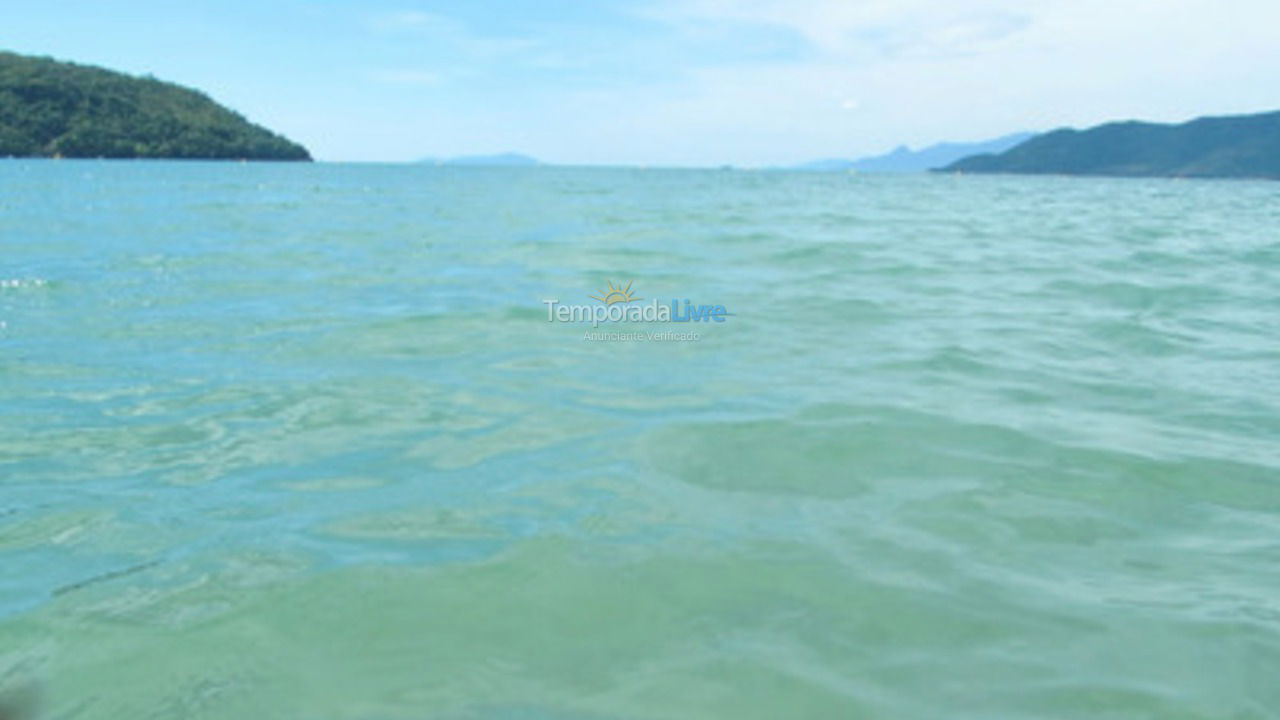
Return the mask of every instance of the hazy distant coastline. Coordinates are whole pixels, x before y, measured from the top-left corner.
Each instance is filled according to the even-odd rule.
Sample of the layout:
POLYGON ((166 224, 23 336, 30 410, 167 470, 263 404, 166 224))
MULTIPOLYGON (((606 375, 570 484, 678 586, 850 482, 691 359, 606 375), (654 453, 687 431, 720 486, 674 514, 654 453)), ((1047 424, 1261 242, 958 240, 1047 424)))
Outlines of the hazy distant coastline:
POLYGON ((888 153, 854 159, 830 158, 812 161, 795 166, 794 169, 822 171, 842 171, 853 170, 861 172, 924 172, 950 164, 965 157, 985 153, 1000 153, 1035 136, 1032 132, 1019 132, 990 140, 975 142, 944 142, 931 145, 918 150, 912 150, 904 145, 888 153))
POLYGON ((504 167, 530 167, 544 165, 542 161, 530 156, 513 152, 484 155, 470 155, 445 158, 423 158, 417 162, 432 165, 465 166, 504 167))

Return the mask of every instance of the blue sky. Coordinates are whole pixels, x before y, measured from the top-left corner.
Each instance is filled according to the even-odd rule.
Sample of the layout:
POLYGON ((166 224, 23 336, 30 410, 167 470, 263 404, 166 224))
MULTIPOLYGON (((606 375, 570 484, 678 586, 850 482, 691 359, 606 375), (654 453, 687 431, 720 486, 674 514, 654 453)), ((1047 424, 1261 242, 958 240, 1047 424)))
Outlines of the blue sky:
POLYGON ((471 0, 464 2, 305 0, 4 2, 0 48, 146 73, 201 89, 247 116, 304 143, 321 160, 390 161, 515 150, 564 164, 767 165, 881 152, 901 144, 984 139, 1012 132, 1131 118, 1177 121, 1200 115, 1280 109, 1280 52, 1275 51, 1280 5, 1274 0, 734 0, 471 0))

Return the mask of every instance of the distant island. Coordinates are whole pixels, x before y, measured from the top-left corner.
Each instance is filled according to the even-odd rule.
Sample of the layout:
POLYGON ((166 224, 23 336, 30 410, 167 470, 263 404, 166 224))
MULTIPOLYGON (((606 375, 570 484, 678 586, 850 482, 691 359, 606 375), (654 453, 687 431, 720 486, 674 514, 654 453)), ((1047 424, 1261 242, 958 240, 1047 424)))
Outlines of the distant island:
POLYGON ((518 153, 508 152, 489 155, 473 155, 448 158, 425 158, 418 162, 426 164, 457 166, 514 167, 524 167, 542 165, 543 163, 535 158, 518 153))
POLYGON ((905 146, 901 146, 889 153, 857 159, 841 159, 837 158, 818 160, 798 165, 796 169, 823 171, 839 171, 854 170, 862 172, 923 172, 943 166, 969 156, 984 153, 999 153, 1015 146, 1034 136, 1034 133, 1022 132, 986 141, 965 143, 955 142, 939 143, 914 151, 905 146))
POLYGON ((1130 121, 1105 124, 1085 130, 1061 129, 1034 137, 1002 153, 977 155, 959 160, 942 168, 943 172, 1210 178, 1257 178, 1280 179, 1280 111, 1262 114, 1201 118, 1177 125, 1130 121))
POLYGON ((312 158, 305 148, 250 122, 197 91, 149 77, 140 78, 100 68, 0 51, 0 157, 147 158, 308 161, 312 158))

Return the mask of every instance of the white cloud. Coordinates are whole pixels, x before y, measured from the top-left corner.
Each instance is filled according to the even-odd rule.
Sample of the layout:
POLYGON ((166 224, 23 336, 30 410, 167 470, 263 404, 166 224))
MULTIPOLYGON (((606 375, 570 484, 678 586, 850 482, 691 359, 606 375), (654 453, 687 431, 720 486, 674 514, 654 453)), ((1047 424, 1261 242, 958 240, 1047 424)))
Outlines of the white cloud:
POLYGON ((630 125, 660 127, 698 137, 688 144, 699 153, 698 162, 731 162, 750 154, 757 163, 784 162, 814 156, 874 152, 905 143, 916 145, 943 140, 981 139, 1016 131, 1089 124, 1129 117, 1173 121, 1205 114, 1260 111, 1280 105, 1272 79, 1280 73, 1280 54, 1274 51, 1274 28, 1280 27, 1280 4, 1270 0, 1238 0, 1230 5, 1213 0, 1077 0, 1070 4, 1045 0, 968 0, 943 6, 933 0, 691 0, 650 5, 646 15, 672 24, 729 22, 777 25, 803 35, 814 48, 813 60, 692 67, 679 93, 652 93, 630 125), (831 111, 848 97, 858 97, 859 113, 831 111))
POLYGON ((501 60, 542 47, 544 43, 529 37, 493 35, 474 29, 451 17, 414 10, 371 14, 365 18, 365 27, 376 35, 385 35, 402 41, 428 41, 434 48, 447 50, 457 61, 486 61, 501 60))
POLYGON ((772 25, 786 28, 805 38, 823 55, 831 59, 865 58, 871 50, 892 53, 945 52, 970 49, 977 44, 994 42, 1024 27, 1027 21, 1025 8, 1037 1, 1013 3, 994 0, 973 0, 941 4, 933 0, 758 0, 750 3, 734 0, 661 0, 644 11, 647 15, 673 24, 730 22, 772 25))
POLYGON ((957 0, 946 5, 933 0, 657 0, 643 9, 643 30, 611 26, 608 44, 591 43, 582 29, 546 20, 547 34, 493 34, 446 17, 412 11, 372 16, 367 24, 376 36, 433 49, 438 57, 403 69, 380 70, 369 76, 378 83, 442 88, 424 96, 422 127, 434 127, 431 136, 473 146, 515 147, 556 161, 694 164, 779 164, 826 156, 852 156, 946 140, 978 140, 1017 131, 1088 125, 1128 117, 1172 121, 1201 115, 1259 111, 1280 106, 1273 79, 1280 74, 1280 53, 1274 52, 1274 27, 1280 27, 1280 2, 1266 0, 1082 0, 957 0), (732 51, 761 38, 798 39, 795 51, 752 54, 732 51), (596 70, 591 82, 570 82, 586 69, 596 70), (448 82, 469 73, 484 82, 448 82))
POLYGON ((454 28, 454 22, 448 17, 416 10, 402 10, 398 11, 377 13, 368 17, 366 23, 369 28, 376 31, 386 33, 409 30, 419 30, 427 28, 454 28))

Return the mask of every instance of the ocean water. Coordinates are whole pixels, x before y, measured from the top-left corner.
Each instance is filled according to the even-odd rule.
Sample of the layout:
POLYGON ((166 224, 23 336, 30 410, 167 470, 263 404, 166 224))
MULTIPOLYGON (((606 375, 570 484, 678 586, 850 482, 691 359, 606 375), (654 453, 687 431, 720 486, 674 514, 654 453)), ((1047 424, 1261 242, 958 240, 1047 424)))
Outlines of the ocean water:
POLYGON ((1280 717, 1280 183, 1112 179, 888 176, 742 171, 0 161, 0 682, 8 702, 53 718, 563 719, 790 718, 1264 719, 1280 717), (617 307, 722 305, 724 322, 549 322, 547 300, 593 308, 612 282, 638 299, 617 307))

